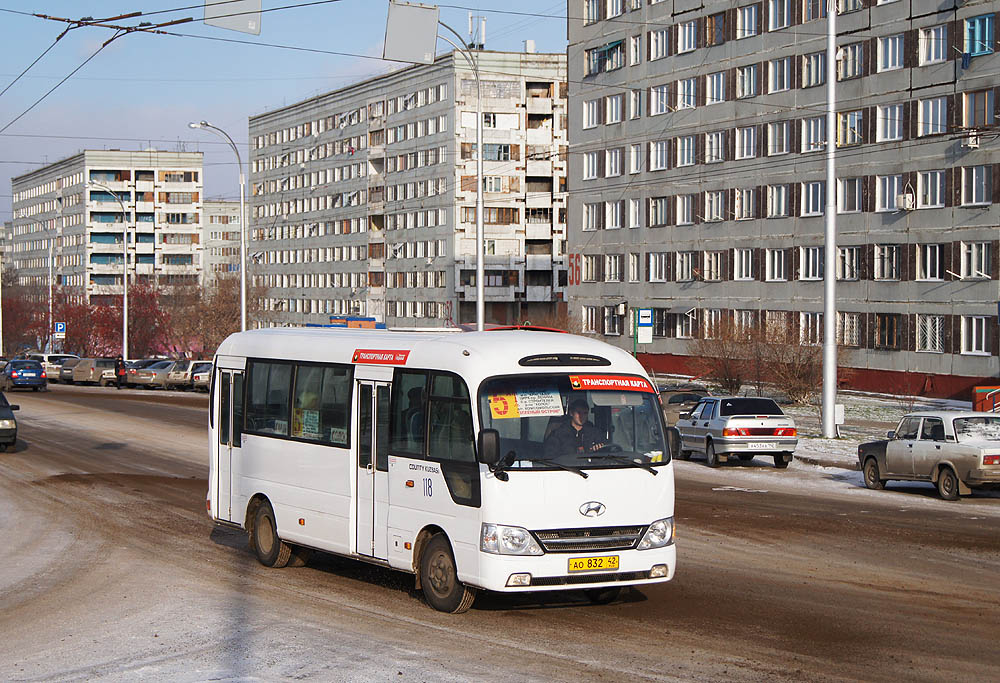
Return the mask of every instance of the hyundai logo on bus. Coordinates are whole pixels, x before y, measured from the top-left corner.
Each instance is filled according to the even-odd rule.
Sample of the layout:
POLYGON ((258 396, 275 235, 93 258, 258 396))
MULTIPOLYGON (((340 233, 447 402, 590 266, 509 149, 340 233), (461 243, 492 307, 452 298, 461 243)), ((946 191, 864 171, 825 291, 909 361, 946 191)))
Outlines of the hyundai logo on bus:
POLYGON ((601 515, 606 511, 606 506, 602 503, 595 501, 591 501, 585 503, 580 506, 579 511, 583 516, 592 517, 596 517, 601 515))

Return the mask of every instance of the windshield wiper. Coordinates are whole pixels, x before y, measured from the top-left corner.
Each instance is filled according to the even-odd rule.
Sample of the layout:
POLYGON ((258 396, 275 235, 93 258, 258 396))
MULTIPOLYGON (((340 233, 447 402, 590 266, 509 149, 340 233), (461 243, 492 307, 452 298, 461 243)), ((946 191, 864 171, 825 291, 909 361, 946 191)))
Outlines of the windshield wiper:
POLYGON ((532 462, 537 462, 552 466, 563 470, 577 474, 585 479, 589 477, 587 473, 578 468, 565 465, 556 461, 545 458, 538 458, 532 457, 530 458, 524 458, 532 462))
POLYGON ((616 461, 621 463, 626 464, 643 469, 649 472, 654 476, 658 474, 658 471, 649 465, 644 463, 638 462, 625 456, 622 456, 614 454, 596 454, 587 456, 592 459, 607 459, 616 461))

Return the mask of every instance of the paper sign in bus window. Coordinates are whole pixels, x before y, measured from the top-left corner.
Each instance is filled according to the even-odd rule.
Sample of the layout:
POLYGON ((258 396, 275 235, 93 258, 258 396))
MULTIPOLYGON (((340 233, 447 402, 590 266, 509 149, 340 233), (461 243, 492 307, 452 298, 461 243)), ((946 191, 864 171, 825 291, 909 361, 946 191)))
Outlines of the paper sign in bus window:
POLYGON ((555 389, 542 389, 520 391, 513 393, 493 394, 488 397, 492 419, 506 419, 524 417, 551 416, 564 415, 559 391, 555 389))
POLYGON ((514 394, 493 394, 488 397, 492 419, 507 419, 520 417, 516 401, 514 394))

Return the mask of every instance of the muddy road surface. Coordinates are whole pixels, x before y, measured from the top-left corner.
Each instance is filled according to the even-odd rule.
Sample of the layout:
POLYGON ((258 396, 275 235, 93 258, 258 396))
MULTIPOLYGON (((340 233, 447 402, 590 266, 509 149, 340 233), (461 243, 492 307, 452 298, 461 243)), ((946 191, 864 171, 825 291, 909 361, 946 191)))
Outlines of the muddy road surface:
POLYGON ((576 591, 523 596, 481 595, 470 613, 454 616, 433 612, 414 589, 412 577, 325 555, 315 555, 305 568, 268 569, 259 565, 239 532, 213 527, 204 513, 207 465, 206 396, 57 386, 43 394, 13 392, 8 400, 20 404, 18 447, 0 455, 0 529, 5 546, 0 561, 0 680, 471 680, 1000 680, 1000 533, 1000 496, 980 494, 953 504, 937 500, 931 486, 893 486, 886 492, 865 491, 858 472, 799 465, 781 472, 763 464, 710 470, 698 461, 677 463, 678 570, 674 581, 627 592, 614 604, 593 607, 576 591))

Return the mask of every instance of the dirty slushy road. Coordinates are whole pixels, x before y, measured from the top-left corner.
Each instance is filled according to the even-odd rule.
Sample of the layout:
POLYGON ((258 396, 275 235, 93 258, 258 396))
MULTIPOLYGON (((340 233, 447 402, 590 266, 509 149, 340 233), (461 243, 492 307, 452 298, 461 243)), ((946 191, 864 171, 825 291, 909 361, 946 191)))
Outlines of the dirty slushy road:
POLYGON ((7 545, 0 561, 0 680, 16 680, 257 679, 366 680, 885 680, 1000 679, 1000 611, 1000 497, 980 495, 957 503, 939 502, 930 486, 892 486, 890 492, 866 492, 857 472, 794 466, 787 471, 741 466, 709 470, 700 462, 677 462, 678 571, 674 581, 628 592, 615 604, 592 607, 581 594, 551 592, 532 597, 481 596, 469 614, 450 617, 425 607, 411 577, 329 556, 314 556, 306 568, 275 570, 258 565, 238 532, 213 528, 204 511, 207 469, 206 398, 201 396, 57 386, 47 394, 13 393, 7 398, 21 405, 18 448, 0 455, 0 529, 7 545))

